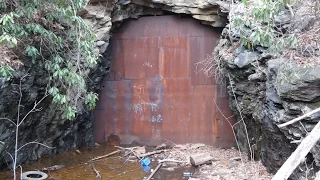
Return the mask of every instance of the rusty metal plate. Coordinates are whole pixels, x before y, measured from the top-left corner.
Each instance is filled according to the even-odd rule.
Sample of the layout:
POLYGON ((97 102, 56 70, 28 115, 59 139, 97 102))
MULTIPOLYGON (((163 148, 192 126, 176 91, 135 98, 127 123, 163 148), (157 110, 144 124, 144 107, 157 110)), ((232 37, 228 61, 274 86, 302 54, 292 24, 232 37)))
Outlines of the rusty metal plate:
POLYGON ((233 134, 230 124, 235 123, 228 105, 228 100, 226 94, 226 84, 216 84, 215 78, 208 78, 201 73, 197 73, 195 65, 207 54, 212 52, 219 34, 211 28, 205 27, 192 19, 173 16, 162 16, 160 17, 143 17, 137 20, 128 20, 113 37, 110 45, 114 47, 108 48, 108 58, 112 63, 111 73, 102 79, 99 95, 100 99, 94 112, 94 129, 95 141, 101 143, 107 142, 107 137, 112 134, 119 136, 123 144, 129 144, 135 141, 143 144, 154 145, 170 140, 176 143, 204 143, 220 147, 232 147, 234 140, 233 134))
POLYGON ((170 78, 187 77, 189 76, 189 63, 187 59, 187 52, 185 49, 177 48, 172 48, 163 47, 159 48, 159 66, 160 76, 167 78, 172 77, 170 78))

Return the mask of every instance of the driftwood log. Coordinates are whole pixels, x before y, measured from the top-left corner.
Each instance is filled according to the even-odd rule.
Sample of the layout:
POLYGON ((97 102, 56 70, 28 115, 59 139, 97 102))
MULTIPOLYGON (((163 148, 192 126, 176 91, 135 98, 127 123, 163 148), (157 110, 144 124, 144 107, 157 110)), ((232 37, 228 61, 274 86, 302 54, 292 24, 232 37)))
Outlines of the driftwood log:
POLYGON ((208 163, 213 160, 215 159, 208 153, 202 153, 204 154, 200 154, 192 155, 190 157, 190 161, 193 166, 197 166, 208 163))
POLYGON ((317 142, 320 138, 320 121, 319 121, 310 133, 305 137, 301 143, 281 167, 275 175, 272 180, 285 180, 289 178, 289 177, 296 168, 302 161, 309 152, 311 149, 317 142))

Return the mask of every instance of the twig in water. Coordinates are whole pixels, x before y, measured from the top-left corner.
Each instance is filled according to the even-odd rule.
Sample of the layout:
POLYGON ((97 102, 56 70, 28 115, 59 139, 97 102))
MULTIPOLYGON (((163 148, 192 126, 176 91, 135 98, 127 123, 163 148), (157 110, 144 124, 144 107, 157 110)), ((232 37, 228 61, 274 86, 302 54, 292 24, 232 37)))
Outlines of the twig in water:
MULTIPOLYGON (((124 156, 127 156, 131 154, 131 153, 135 156, 140 160, 142 159, 133 151, 136 149, 138 149, 138 147, 125 148, 118 146, 113 146, 122 150, 127 150, 131 152, 125 154, 124 156)), ((129 157, 125 162, 127 161, 130 157, 129 157)))
POLYGON ((102 180, 102 178, 100 174, 96 169, 92 161, 90 161, 90 166, 91 164, 92 169, 96 175, 97 179, 102 180))
POLYGON ((149 174, 151 175, 146 179, 149 180, 154 176, 154 175, 161 167, 163 163, 159 163, 155 170, 151 173, 153 174, 149 174))
POLYGON ((99 156, 88 161, 89 162, 97 160, 111 156, 120 152, 121 152, 121 150, 117 150, 115 151, 110 153, 102 156, 99 156))

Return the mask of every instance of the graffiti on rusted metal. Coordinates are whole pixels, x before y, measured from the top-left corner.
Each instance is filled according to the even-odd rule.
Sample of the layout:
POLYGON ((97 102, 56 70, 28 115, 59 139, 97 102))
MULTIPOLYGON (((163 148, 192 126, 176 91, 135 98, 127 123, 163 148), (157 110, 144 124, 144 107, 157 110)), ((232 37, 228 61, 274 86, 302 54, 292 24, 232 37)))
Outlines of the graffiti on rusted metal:
POLYGON ((207 54, 211 54, 219 37, 219 31, 212 28, 201 25, 195 20, 187 18, 181 18, 174 16, 162 16, 158 17, 143 17, 137 20, 129 20, 124 23, 118 32, 113 35, 107 55, 112 64, 111 72, 102 80, 97 107, 94 113, 94 133, 96 142, 102 143, 107 141, 106 137, 112 134, 119 136, 124 144, 135 141, 146 144, 157 144, 168 140, 178 143, 204 143, 224 147, 231 147, 234 141, 232 129, 229 123, 233 123, 233 117, 225 119, 223 115, 232 116, 228 103, 224 84, 216 84, 214 77, 207 77, 202 73, 197 73, 196 63, 202 60, 207 54))

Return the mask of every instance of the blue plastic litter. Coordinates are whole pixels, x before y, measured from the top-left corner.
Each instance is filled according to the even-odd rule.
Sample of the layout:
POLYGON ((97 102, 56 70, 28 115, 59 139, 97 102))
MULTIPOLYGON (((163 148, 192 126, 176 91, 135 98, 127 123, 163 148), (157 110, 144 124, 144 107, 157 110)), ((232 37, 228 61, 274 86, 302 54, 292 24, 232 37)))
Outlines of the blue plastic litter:
POLYGON ((183 175, 185 177, 191 177, 193 174, 194 173, 188 172, 184 172, 183 175))
POLYGON ((150 158, 143 158, 145 159, 141 160, 141 165, 144 166, 149 166, 151 162, 150 158))
POLYGON ((142 166, 143 170, 146 172, 150 172, 151 168, 148 166, 142 166))
POLYGON ((149 166, 151 162, 150 158, 145 158, 141 160, 141 165, 144 171, 146 172, 150 172, 151 168, 149 166))

